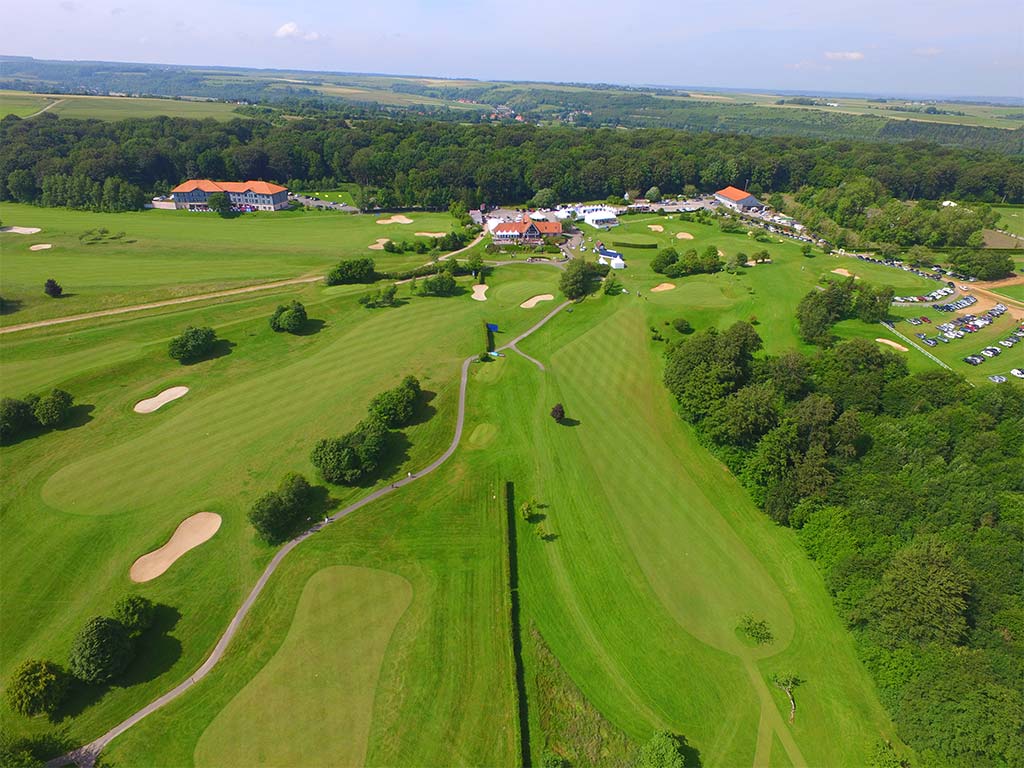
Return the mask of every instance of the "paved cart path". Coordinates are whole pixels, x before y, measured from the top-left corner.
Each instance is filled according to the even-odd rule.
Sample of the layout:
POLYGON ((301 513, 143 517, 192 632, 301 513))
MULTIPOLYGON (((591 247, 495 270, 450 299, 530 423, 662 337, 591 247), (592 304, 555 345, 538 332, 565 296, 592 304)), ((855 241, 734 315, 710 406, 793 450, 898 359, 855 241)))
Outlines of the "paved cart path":
MULTIPOLYGON (((301 543, 330 524, 398 489, 412 483, 437 469, 449 459, 458 447, 464 427, 467 383, 470 365, 478 358, 474 355, 464 360, 461 366, 457 415, 454 434, 449 446, 437 459, 420 471, 378 489, 313 526, 281 547, 273 557, 232 619, 208 658, 192 675, 171 690, 145 706, 98 738, 88 744, 49 762, 51 768, 73 764, 84 767, 93 766, 99 754, 106 745, 140 721, 180 696, 205 677, 219 663, 252 606, 284 558, 301 543)), ((508 349, 537 331, 571 303, 566 301, 551 311, 540 321, 500 349, 508 349)))

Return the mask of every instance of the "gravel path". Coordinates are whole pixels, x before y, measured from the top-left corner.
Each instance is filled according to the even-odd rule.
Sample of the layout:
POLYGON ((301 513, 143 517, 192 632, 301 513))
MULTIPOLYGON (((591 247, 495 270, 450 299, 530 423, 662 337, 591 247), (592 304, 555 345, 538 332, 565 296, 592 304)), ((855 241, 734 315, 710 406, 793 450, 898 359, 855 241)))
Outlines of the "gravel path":
MULTIPOLYGON (((252 606, 284 558, 301 543, 328 525, 398 489, 412 483, 437 469, 449 459, 458 447, 464 427, 469 366, 477 359, 477 354, 463 360, 460 373, 459 396, 455 430, 451 443, 436 460, 420 471, 378 489, 313 526, 281 547, 271 560, 234 616, 207 659, 191 676, 163 695, 145 706, 92 742, 47 763, 49 768, 74 764, 83 768, 91 768, 104 747, 114 739, 150 714, 179 697, 207 675, 221 659, 252 606)), ((566 301, 554 309, 535 325, 498 350, 510 349, 543 326, 571 303, 566 301)))

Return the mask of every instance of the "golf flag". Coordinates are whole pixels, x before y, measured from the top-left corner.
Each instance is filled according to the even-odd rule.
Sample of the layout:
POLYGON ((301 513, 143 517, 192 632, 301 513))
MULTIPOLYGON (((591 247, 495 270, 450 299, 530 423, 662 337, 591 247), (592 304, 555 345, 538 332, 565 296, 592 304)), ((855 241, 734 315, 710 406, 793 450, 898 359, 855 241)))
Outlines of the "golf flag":
POLYGON ((487 323, 486 326, 488 331, 494 332, 498 332, 499 328, 497 324, 491 323, 487 323))

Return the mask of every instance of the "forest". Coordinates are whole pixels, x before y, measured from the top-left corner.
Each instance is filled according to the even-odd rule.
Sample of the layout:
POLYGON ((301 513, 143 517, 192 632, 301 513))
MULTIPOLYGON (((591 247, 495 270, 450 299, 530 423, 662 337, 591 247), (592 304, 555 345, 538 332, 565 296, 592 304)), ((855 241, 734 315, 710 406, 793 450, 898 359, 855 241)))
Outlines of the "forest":
POLYGON ((702 440, 727 463, 770 517, 797 530, 800 541, 821 569, 837 609, 854 634, 857 648, 904 740, 914 747, 923 765, 1007 766, 1024 764, 1024 605, 1020 590, 1020 567, 1024 550, 1024 393, 1020 388, 990 385, 974 388, 953 373, 938 371, 908 375, 905 360, 864 338, 847 341, 809 356, 794 351, 767 357, 755 356, 763 344, 753 326, 741 322, 723 331, 711 328, 687 337, 668 350, 664 382, 678 401, 682 417, 695 425, 702 440))
MULTIPOLYGON (((959 150, 927 143, 886 144, 787 137, 757 137, 660 129, 630 131, 508 124, 462 124, 424 119, 349 118, 338 115, 278 122, 258 117, 225 122, 163 117, 106 122, 63 118, 47 113, 25 121, 11 115, 0 121, 0 199, 88 208, 104 206, 104 196, 123 206, 138 198, 135 187, 146 195, 165 192, 186 178, 262 179, 294 186, 311 183, 325 187, 342 182, 357 182, 377 206, 444 209, 457 200, 471 209, 482 204, 512 204, 530 199, 539 189, 552 189, 559 201, 595 200, 657 185, 664 194, 710 192, 732 183, 758 194, 797 192, 799 200, 827 209, 831 202, 818 192, 858 181, 856 204, 862 207, 892 198, 1024 202, 1024 160, 982 150, 959 150), (116 178, 117 194, 104 195, 102 185, 116 178), (49 192, 47 177, 60 177, 49 192)), ((858 225, 854 210, 848 220, 858 225)))

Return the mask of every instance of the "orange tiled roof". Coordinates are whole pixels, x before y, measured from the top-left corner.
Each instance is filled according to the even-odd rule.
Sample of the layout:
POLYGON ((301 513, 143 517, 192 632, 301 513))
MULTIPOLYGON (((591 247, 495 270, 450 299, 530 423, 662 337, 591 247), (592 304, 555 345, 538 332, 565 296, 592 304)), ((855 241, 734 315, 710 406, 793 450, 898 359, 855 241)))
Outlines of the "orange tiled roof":
POLYGON ((749 193, 731 186, 725 188, 716 192, 716 195, 720 195, 734 201, 739 201, 752 196, 749 193))
POLYGON ((561 234, 562 228, 560 222, 525 220, 518 222, 503 222, 494 227, 494 232, 515 232, 522 235, 528 230, 531 224, 537 229, 540 234, 547 235, 561 234))
POLYGON ((205 191, 209 193, 222 192, 243 193, 247 191, 251 191, 257 194, 270 195, 288 190, 286 187, 262 181, 251 180, 243 182, 217 182, 209 180, 199 180, 193 179, 182 183, 175 187, 171 192, 187 192, 197 190, 205 191))

